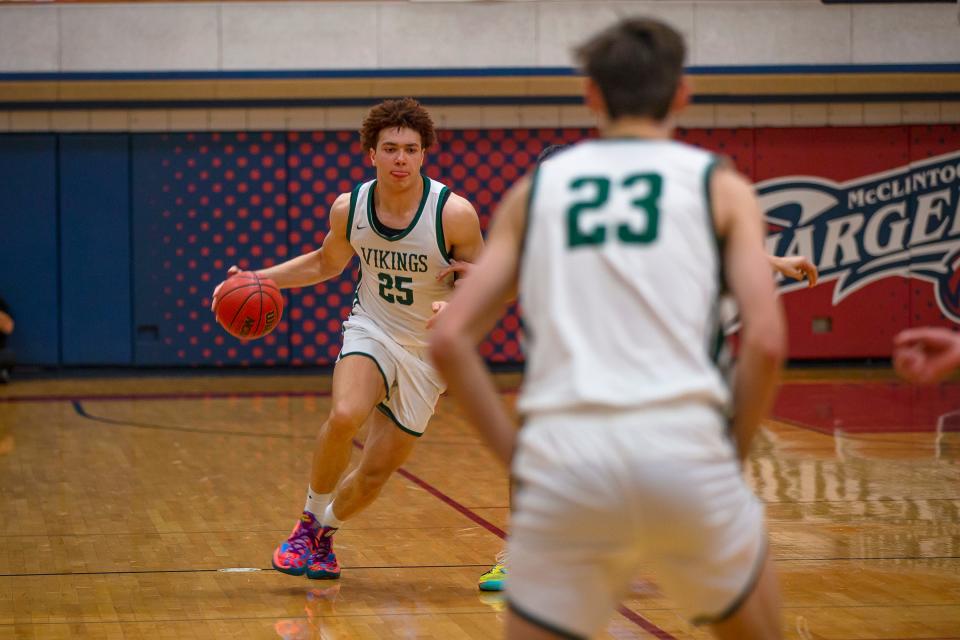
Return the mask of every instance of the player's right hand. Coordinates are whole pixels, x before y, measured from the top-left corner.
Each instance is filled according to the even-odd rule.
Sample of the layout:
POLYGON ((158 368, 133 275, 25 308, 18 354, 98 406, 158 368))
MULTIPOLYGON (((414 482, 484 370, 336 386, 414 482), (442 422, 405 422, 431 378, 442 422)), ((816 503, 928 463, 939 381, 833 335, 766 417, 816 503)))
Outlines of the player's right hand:
MULTIPOLYGON (((224 280, 214 289, 210 307, 211 311, 215 313, 219 300, 219 293, 225 281, 224 280)), ((228 279, 242 271, 237 265, 232 265, 227 272, 228 279)))
POLYGON ((808 282, 808 287, 812 287, 816 285, 818 278, 818 270, 815 264, 808 258, 804 256, 787 256, 777 258, 774 264, 774 268, 782 274, 795 280, 802 280, 806 278, 808 282))
POLYGON ((454 286, 458 286, 462 279, 469 275, 475 264, 469 262, 452 259, 449 265, 438 272, 436 278, 437 282, 442 280, 452 273, 454 276, 454 286))
POLYGON ((960 366, 960 334, 944 327, 917 327, 901 331, 894 339, 893 361, 894 367, 898 374, 909 381, 922 384, 938 383, 960 366))
POLYGON ((449 303, 446 301, 434 301, 431 306, 433 315, 426 321, 426 327, 428 330, 432 329, 440 313, 442 313, 449 303))

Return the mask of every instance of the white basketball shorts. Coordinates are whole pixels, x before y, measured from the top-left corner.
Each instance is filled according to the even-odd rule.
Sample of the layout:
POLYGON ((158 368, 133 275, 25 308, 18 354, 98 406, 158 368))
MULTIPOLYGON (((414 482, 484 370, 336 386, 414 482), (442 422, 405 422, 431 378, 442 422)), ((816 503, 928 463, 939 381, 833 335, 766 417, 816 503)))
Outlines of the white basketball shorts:
POLYGON ((378 405, 377 409, 386 415, 403 431, 418 437, 424 432, 445 386, 438 373, 427 358, 427 349, 402 346, 393 340, 368 317, 362 314, 353 314, 343 323, 343 342, 338 361, 348 356, 368 357, 375 362, 383 378, 386 394, 385 400, 378 405))
POLYGON ((766 539, 762 506, 746 484, 723 418, 715 410, 699 406, 626 412, 541 415, 530 419, 520 432, 513 470, 515 489, 509 541, 508 596, 511 608, 519 615, 540 626, 571 637, 591 637, 603 627, 641 568, 696 624, 720 621, 732 613, 751 590, 765 559, 766 539))

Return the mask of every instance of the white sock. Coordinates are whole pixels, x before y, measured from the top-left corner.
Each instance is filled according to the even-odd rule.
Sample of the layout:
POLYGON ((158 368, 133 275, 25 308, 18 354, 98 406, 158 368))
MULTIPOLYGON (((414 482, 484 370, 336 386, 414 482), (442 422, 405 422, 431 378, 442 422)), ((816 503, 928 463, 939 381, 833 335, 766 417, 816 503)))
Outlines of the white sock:
POLYGON ((308 486, 307 498, 304 510, 313 514, 318 520, 322 519, 325 510, 331 501, 331 493, 323 494, 318 493, 308 486))
POLYGON ((326 508, 321 521, 323 527, 328 527, 334 529, 339 529, 343 523, 334 515, 333 502, 331 502, 326 508))

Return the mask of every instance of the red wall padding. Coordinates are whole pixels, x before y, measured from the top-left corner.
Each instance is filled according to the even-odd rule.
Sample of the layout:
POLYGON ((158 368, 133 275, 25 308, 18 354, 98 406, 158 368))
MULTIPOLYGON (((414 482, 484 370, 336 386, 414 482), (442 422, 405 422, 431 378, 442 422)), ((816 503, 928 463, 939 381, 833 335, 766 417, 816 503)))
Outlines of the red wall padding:
MULTIPOLYGON (((150 137, 150 155, 138 159, 146 174, 134 184, 134 198, 155 229, 158 272, 152 281, 162 314, 160 333, 175 361, 185 364, 331 364, 338 353, 340 324, 352 300, 356 262, 342 278, 306 291, 287 291, 287 309, 282 327, 266 340, 241 345, 214 326, 208 312, 209 292, 230 264, 256 269, 317 248, 327 229, 326 212, 336 195, 373 176, 353 131, 330 132, 170 134, 150 137)), ((822 284, 811 290, 793 290, 784 294, 790 323, 790 350, 792 358, 853 358, 889 356, 892 334, 907 325, 960 323, 960 176, 960 125, 787 129, 695 129, 678 131, 678 139, 730 156, 739 169, 771 194, 797 187, 834 198, 837 204, 822 214, 789 227, 771 224, 771 233, 781 233, 783 251, 795 227, 812 227, 814 257, 820 264, 830 222, 860 213, 864 227, 883 206, 902 206, 910 219, 921 202, 933 201, 938 213, 926 218, 927 228, 916 237, 909 218, 902 249, 883 256, 869 256, 860 233, 848 241, 856 244, 859 261, 834 251, 842 266, 824 269, 822 284), (939 171, 939 184, 880 202, 848 205, 851 191, 910 178, 910 171, 939 171), (837 285, 846 280, 867 284, 842 288, 837 285), (863 267, 869 266, 871 280, 863 280, 863 267)), ((425 167, 426 173, 475 203, 484 229, 499 198, 510 184, 529 169, 544 146, 573 142, 593 133, 584 129, 442 131, 425 167)), ((512 308, 481 348, 490 362, 521 362, 518 316, 512 308)), ((898 218, 890 217, 877 237, 886 243, 898 218)), ((779 212, 793 217, 801 209, 787 207, 779 212)))

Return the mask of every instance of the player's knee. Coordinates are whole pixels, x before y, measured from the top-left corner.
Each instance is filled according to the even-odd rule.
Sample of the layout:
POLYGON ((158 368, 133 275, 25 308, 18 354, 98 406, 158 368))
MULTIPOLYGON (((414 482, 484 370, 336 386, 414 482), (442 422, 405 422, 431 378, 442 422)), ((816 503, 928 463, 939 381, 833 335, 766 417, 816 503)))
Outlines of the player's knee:
POLYGON ((331 410, 327 421, 326 430, 335 437, 348 438, 352 438, 359 429, 363 421, 364 417, 360 412, 346 405, 335 405, 331 410))

